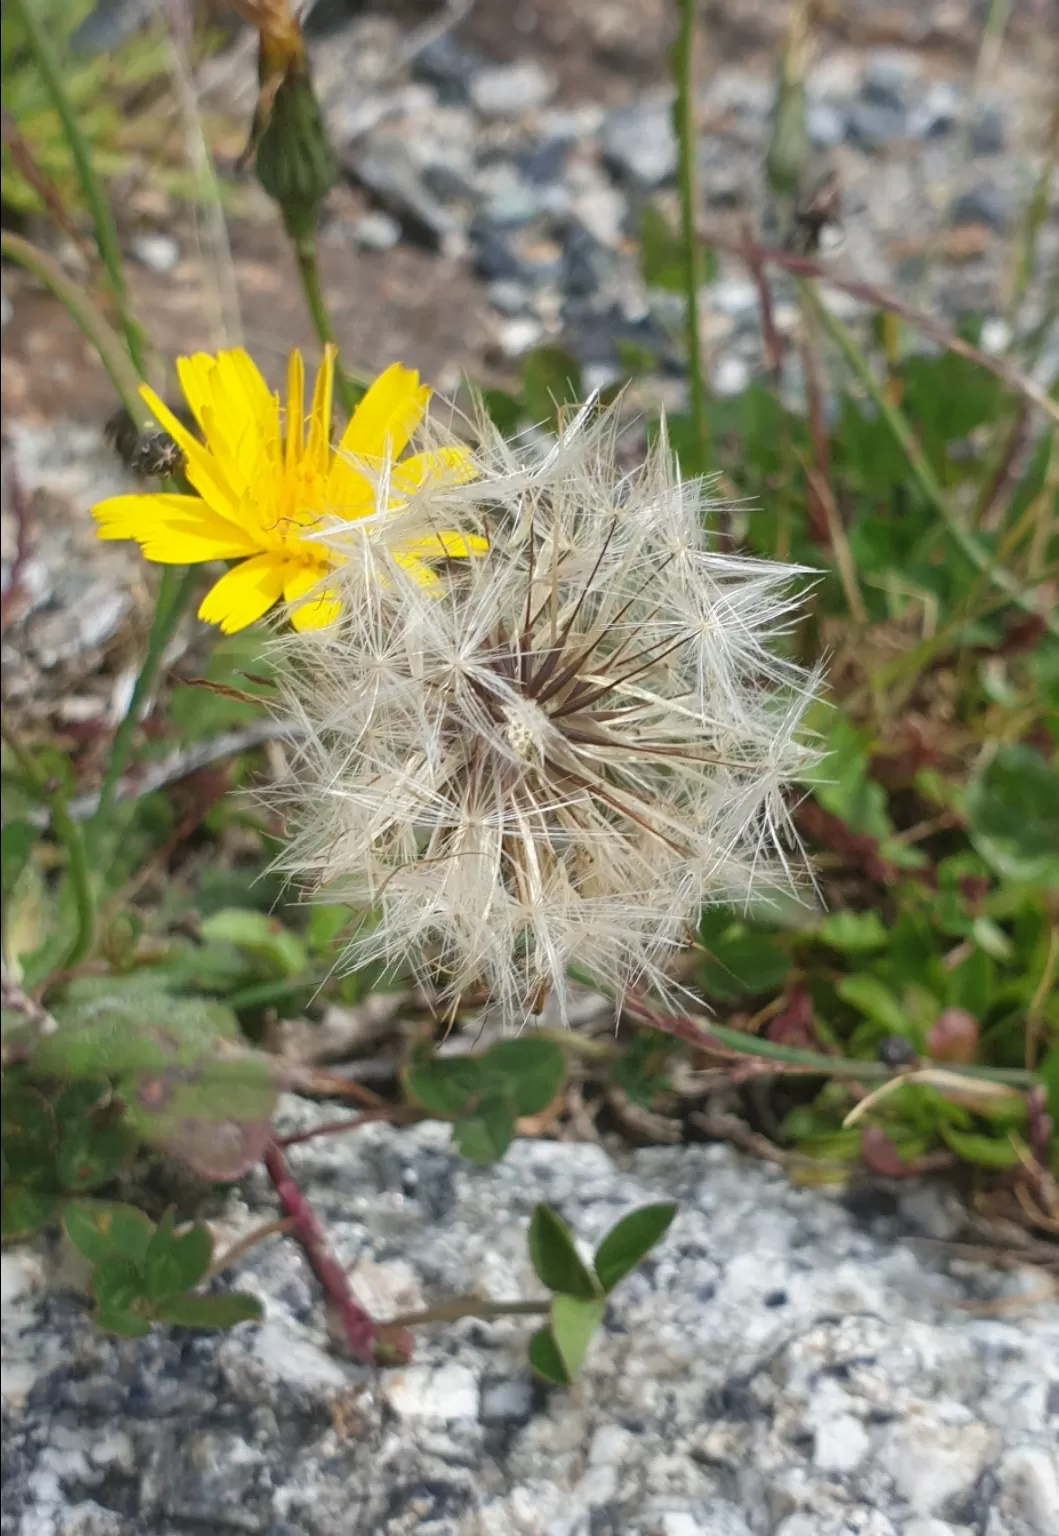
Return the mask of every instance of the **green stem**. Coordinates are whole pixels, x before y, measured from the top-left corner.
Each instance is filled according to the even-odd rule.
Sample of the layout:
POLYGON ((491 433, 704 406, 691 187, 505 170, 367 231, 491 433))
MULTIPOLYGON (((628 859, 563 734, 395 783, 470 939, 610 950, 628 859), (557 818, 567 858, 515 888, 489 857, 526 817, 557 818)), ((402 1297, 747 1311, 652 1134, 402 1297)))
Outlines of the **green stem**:
POLYGON ((676 93, 675 122, 678 145, 678 186, 680 198, 682 253, 685 299, 684 323, 690 398, 690 414, 694 435, 697 461, 692 467, 694 473, 702 473, 706 470, 709 433, 699 325, 698 289, 702 269, 700 248, 696 228, 696 154, 693 88, 693 65, 696 9, 695 0, 679 0, 680 26, 673 56, 676 93))
POLYGON ((86 842, 81 829, 69 814, 64 793, 57 787, 5 725, 2 736, 21 767, 33 790, 50 814, 51 826, 67 852, 69 876, 77 920, 75 933, 66 951, 57 958, 53 971, 64 971, 76 966, 91 949, 95 931, 95 907, 86 842))
POLYGON ((440 1322, 451 1322, 466 1318, 473 1318, 485 1321, 506 1316, 546 1315, 551 1309, 551 1300, 494 1301, 476 1297, 460 1297, 420 1311, 401 1314, 382 1325, 388 1328, 414 1326, 440 1322))
MULTIPOLYGON (((700 1021, 688 1016, 659 1014, 638 1000, 626 997, 622 1010, 630 1017, 662 1033, 668 1034, 698 1049, 721 1048, 745 1059, 756 1058, 776 1062, 778 1072, 785 1066, 834 1078, 849 1078, 863 1082, 884 1081, 908 1074, 902 1069, 894 1069, 879 1061, 865 1061, 829 1055, 785 1045, 704 1019, 700 1021)), ((1032 1072, 1021 1069, 930 1063, 923 1063, 972 1081, 986 1081, 1018 1088, 1031 1088, 1037 1082, 1032 1072)))
MULTIPOLYGON (((323 292, 315 240, 312 235, 304 235, 292 239, 303 291, 312 324, 321 345, 339 347, 323 292)), ((364 393, 363 388, 346 373, 339 357, 336 362, 335 381, 340 400, 347 416, 351 416, 364 393)))
POLYGON ((155 612, 145 657, 134 686, 128 709, 115 732, 97 807, 88 824, 89 836, 95 836, 106 823, 112 809, 118 784, 130 757, 133 738, 142 707, 152 689, 161 660, 188 605, 198 578, 197 570, 193 566, 180 577, 177 570, 166 567, 163 572, 156 601, 155 612))
POLYGON ((135 420, 144 426, 151 417, 139 395, 139 377, 129 362, 119 338, 85 290, 71 280, 54 259, 20 236, 5 230, 0 233, 0 253, 29 272, 51 292, 67 311, 97 352, 120 398, 135 420))
POLYGON ((29 44, 69 147, 75 170, 90 213, 96 244, 118 305, 129 354, 138 372, 144 372, 144 357, 141 331, 128 312, 127 293, 117 232, 102 185, 92 165, 89 146, 82 132, 63 80, 61 68, 46 27, 40 21, 31 0, 14 0, 15 9, 26 32, 29 44))
POLYGON ((873 402, 902 452, 923 495, 939 514, 953 540, 976 569, 1023 611, 1041 617, 1050 633, 1059 637, 1059 617, 1041 610, 1006 569, 997 565, 975 535, 960 522, 904 415, 890 402, 874 377, 868 360, 844 324, 824 305, 812 283, 802 278, 797 283, 800 294, 822 323, 873 402))

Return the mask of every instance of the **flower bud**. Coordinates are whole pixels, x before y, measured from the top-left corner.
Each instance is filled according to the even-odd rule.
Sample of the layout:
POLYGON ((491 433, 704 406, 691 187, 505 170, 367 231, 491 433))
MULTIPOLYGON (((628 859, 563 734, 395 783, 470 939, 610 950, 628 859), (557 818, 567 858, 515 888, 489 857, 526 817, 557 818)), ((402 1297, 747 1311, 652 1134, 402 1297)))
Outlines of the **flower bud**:
POLYGON ((287 232, 295 241, 311 236, 319 208, 338 178, 338 167, 306 67, 302 64, 288 68, 275 91, 269 116, 257 142, 256 168, 259 181, 266 192, 279 205, 287 232))

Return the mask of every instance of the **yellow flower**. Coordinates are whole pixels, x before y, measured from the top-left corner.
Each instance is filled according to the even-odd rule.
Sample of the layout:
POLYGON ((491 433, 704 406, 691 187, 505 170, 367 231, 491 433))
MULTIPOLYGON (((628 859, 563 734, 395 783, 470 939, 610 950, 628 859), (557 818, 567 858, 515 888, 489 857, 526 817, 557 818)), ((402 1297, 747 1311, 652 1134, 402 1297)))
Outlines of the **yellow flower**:
MULTIPOLYGON (((286 413, 249 356, 239 349, 178 359, 177 370, 182 390, 205 440, 198 440, 147 385, 140 391, 161 427, 171 435, 186 457, 186 477, 198 495, 143 493, 112 497, 93 508, 101 539, 135 539, 149 561, 180 565, 219 560, 239 561, 209 590, 198 616, 232 634, 259 619, 281 598, 292 605, 291 620, 296 629, 321 628, 336 619, 340 603, 322 584, 342 557, 313 534, 325 528, 333 531, 379 511, 378 486, 385 482, 385 510, 397 510, 424 484, 457 483, 474 477, 468 453, 456 446, 399 458, 424 415, 430 392, 415 372, 394 363, 373 382, 351 417, 335 450, 330 439, 335 350, 328 347, 318 373, 307 421, 304 408, 304 369, 299 351, 289 354, 286 413)), ((427 532, 394 540, 389 553, 426 586, 439 580, 426 561, 479 554, 487 548, 485 539, 455 531, 427 532)))

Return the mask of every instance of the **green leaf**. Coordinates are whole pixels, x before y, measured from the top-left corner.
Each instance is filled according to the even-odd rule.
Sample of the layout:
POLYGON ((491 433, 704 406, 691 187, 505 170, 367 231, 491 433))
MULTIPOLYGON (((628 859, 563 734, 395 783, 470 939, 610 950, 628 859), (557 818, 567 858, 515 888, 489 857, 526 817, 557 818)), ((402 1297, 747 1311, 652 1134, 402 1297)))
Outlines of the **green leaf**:
POLYGON ((477 1059, 469 1056, 455 1057, 439 1057, 426 1047, 414 1051, 404 1074, 406 1091, 432 1114, 447 1118, 464 1110, 480 1095, 485 1087, 481 1067, 477 1059))
POLYGON ((589 1299, 563 1294, 553 1296, 551 1311, 551 1332, 568 1379, 573 1381, 579 1370, 593 1333, 602 1321, 606 1303, 602 1298, 589 1299))
POLYGON ((529 1362, 534 1372, 547 1383, 562 1387, 570 1384, 570 1379, 566 1372, 563 1359, 549 1326, 545 1325, 534 1333, 530 1341, 528 1352, 529 1362))
POLYGON ((707 954, 700 971, 703 991, 714 998, 726 1000, 772 991, 782 983, 790 968, 790 958, 784 946, 769 933, 733 917, 728 909, 719 908, 706 911, 700 920, 700 937, 707 954))
POLYGON ((52 1103, 56 1122, 61 1129, 69 1122, 78 1120, 92 1110, 99 1108, 110 1095, 110 1084, 104 1079, 86 1079, 73 1081, 64 1085, 52 1103))
POLYGON ((309 962, 307 951, 302 941, 274 918, 263 912, 240 908, 225 908, 202 920, 201 931, 206 943, 226 943, 244 951, 263 963, 272 974, 283 977, 299 975, 308 968, 309 962))
POLYGON ((179 1295, 191 1289, 202 1279, 209 1267, 212 1255, 212 1240, 207 1226, 199 1224, 180 1234, 173 1232, 173 1218, 170 1210, 159 1224, 143 1261, 147 1296, 154 1302, 179 1295))
POLYGON ((1023 745, 1002 745, 984 772, 969 784, 964 801, 971 840, 979 854, 996 873, 1007 879, 1052 887, 1059 886, 1059 772, 1036 751, 1023 745))
POLYGON ((531 1218, 528 1236, 529 1256, 536 1274, 543 1284, 554 1292, 590 1299, 598 1297, 599 1289, 593 1277, 580 1258, 569 1230, 558 1214, 545 1204, 537 1204, 531 1218))
POLYGON ((943 1124, 939 1129, 942 1137, 950 1149, 965 1161, 990 1169, 1003 1170, 1014 1167, 1019 1160, 1017 1149, 1009 1139, 999 1140, 988 1136, 959 1131, 943 1124))
POLYGON ((9 1174, 18 1182, 36 1183, 53 1172, 57 1133, 52 1107, 40 1092, 26 1087, 10 1088, 5 1085, 2 1097, 2 1124, 3 1150, 9 1174))
POLYGON ((329 953, 341 933, 355 922, 359 915, 354 908, 340 904, 314 903, 310 910, 306 931, 306 941, 311 951, 321 955, 329 953))
POLYGON ((523 397, 527 413, 534 424, 555 425, 559 407, 578 403, 582 398, 581 367, 571 353, 558 346, 546 345, 527 353, 522 364, 523 397))
POLYGON ((496 388, 487 387, 481 390, 483 403, 491 420, 504 436, 511 436, 516 432, 522 419, 522 409, 520 401, 510 393, 496 388))
POLYGON ((504 1155, 514 1136, 516 1107, 510 1094, 496 1094, 485 1098, 469 1115, 458 1118, 453 1127, 452 1139, 466 1158, 480 1164, 489 1164, 497 1161, 504 1155))
POLYGON ((93 1314, 96 1325, 104 1332, 131 1339, 145 1337, 150 1331, 150 1322, 142 1315, 118 1306, 105 1305, 99 1304, 93 1314))
POLYGON ((48 1191, 37 1190, 18 1185, 5 1174, 4 1185, 0 1202, 0 1236, 5 1243, 25 1239, 55 1219, 59 1206, 59 1196, 48 1191))
POLYGON ((32 1055, 32 1068, 43 1075, 64 1078, 123 1077, 130 1074, 193 1066, 215 1052, 220 1041, 238 1041, 240 1032, 234 1014, 223 1005, 202 999, 172 997, 160 991, 141 998, 116 993, 53 1006, 52 1014, 60 1028, 38 1040, 32 1055))
POLYGON ((822 920, 817 931, 817 937, 830 947, 844 953, 865 953, 885 948, 889 937, 887 928, 875 911, 856 912, 847 910, 829 915, 822 920))
POLYGON ((639 1208, 618 1222, 601 1242, 595 1254, 594 1265, 600 1284, 607 1293, 637 1265, 649 1251, 666 1233, 678 1209, 674 1203, 658 1203, 639 1208))
POLYGON ((836 990, 839 996, 874 1022, 891 1033, 901 1034, 907 1030, 909 1020, 901 1003, 885 984, 872 975, 858 974, 845 977, 838 983, 836 990))
POLYGON ((129 1127, 138 1136, 179 1159, 207 1179, 235 1179, 258 1161, 267 1143, 276 1087, 271 1057, 242 1045, 235 1015, 222 1005, 198 998, 179 998, 158 992, 148 997, 111 995, 65 1004, 53 1010, 61 1028, 37 1043, 32 1056, 33 1069, 50 1076, 98 1078, 103 1071, 114 1078, 129 1127))
POLYGON ((4 825, 0 831, 0 884, 2 888, 2 899, 5 905, 12 894, 20 876, 40 835, 30 822, 15 820, 4 825))
POLYGON ((639 222, 640 262, 643 279, 647 287, 674 293, 683 293, 685 285, 683 246, 679 236, 659 208, 647 203, 642 211, 639 222))
POLYGON ((255 1297, 239 1291, 214 1295, 189 1295, 170 1297, 158 1302, 154 1310, 157 1320, 178 1326, 201 1329, 228 1328, 242 1322, 260 1320, 263 1314, 262 1303, 255 1297))
POLYGON ((144 1273, 140 1265, 125 1255, 111 1252, 95 1267, 90 1286, 101 1311, 120 1314, 140 1309, 146 1300, 144 1273))
POLYGON ((145 1214, 128 1204, 90 1200, 67 1201, 63 1211, 62 1224, 68 1238, 75 1248, 91 1263, 98 1266, 112 1256, 120 1256, 139 1266, 145 1258, 154 1232, 154 1225, 145 1214))
POLYGON ((56 1163, 59 1180, 63 1187, 75 1193, 95 1188, 113 1178, 135 1149, 135 1140, 125 1125, 112 1119, 102 1120, 96 1115, 87 1115, 67 1129, 62 1137, 56 1163))
POLYGON ((561 1088, 565 1071, 565 1060, 561 1048, 554 1042, 538 1038, 525 1037, 496 1043, 480 1058, 483 1071, 492 1079, 500 1081, 514 1101, 519 1115, 531 1115, 539 1112, 552 1102, 561 1088))

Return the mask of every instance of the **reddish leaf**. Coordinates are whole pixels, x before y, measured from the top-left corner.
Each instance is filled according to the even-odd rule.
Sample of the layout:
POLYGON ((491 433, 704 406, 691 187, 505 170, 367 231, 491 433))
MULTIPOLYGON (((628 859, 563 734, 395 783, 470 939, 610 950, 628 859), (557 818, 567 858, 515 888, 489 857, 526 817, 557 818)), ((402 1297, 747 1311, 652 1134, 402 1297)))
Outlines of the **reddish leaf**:
POLYGON ((819 1049, 819 1043, 814 1030, 814 1012, 812 999, 806 988, 796 984, 787 991, 783 1009, 771 1019, 765 1031, 767 1038, 772 1042, 803 1049, 819 1049))
POLYGON ((883 1177, 902 1178, 915 1176, 919 1170, 916 1163, 907 1161, 901 1156, 888 1136, 879 1128, 869 1127, 862 1132, 861 1147, 861 1158, 870 1171, 883 1177))
POLYGON ((925 1038, 925 1051, 934 1061, 961 1064, 973 1062, 976 1057, 979 1039, 979 1027, 976 1018, 964 1009, 952 1007, 944 1010, 932 1025, 925 1038))
POLYGON ((271 1126, 267 1120, 244 1122, 233 1120, 214 1121, 189 1117, 181 1120, 163 1135, 155 1138, 157 1145, 203 1178, 225 1182, 239 1178, 261 1160, 273 1134, 271 1126))

